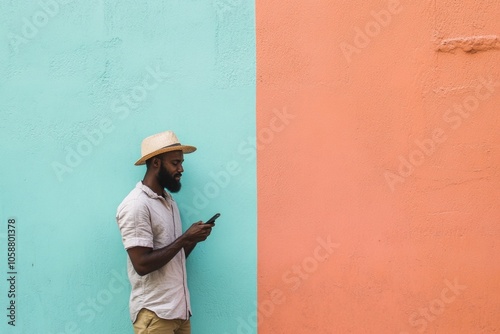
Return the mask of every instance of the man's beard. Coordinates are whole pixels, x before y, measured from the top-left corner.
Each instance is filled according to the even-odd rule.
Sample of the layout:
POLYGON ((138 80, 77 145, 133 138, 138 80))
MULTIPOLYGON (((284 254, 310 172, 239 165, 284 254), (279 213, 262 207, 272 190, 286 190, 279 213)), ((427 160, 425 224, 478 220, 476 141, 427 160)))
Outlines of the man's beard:
POLYGON ((174 193, 178 192, 181 188, 181 184, 180 181, 175 180, 175 176, 179 176, 182 174, 175 174, 174 176, 170 175, 166 169, 162 165, 158 173, 158 181, 163 188, 165 188, 171 192, 174 193))

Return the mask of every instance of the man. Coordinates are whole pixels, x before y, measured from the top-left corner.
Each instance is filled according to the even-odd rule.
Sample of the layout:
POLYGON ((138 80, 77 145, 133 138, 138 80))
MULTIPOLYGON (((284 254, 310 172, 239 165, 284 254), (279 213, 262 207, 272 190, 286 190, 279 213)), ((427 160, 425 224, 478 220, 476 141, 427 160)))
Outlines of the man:
POLYGON ((185 260, 197 243, 205 240, 210 234, 214 224, 205 224, 200 221, 192 225, 183 233, 177 204, 165 189, 173 193, 178 192, 181 187, 180 181, 183 171, 183 155, 196 151, 195 146, 181 145, 173 131, 166 131, 144 139, 141 146, 141 157, 134 165, 146 164, 147 168, 144 178, 128 195, 118 207, 116 219, 121 233, 124 246, 128 253, 127 263, 128 275, 131 284, 130 313, 134 328, 135 334, 189 334, 191 313, 189 293, 187 285, 185 260))

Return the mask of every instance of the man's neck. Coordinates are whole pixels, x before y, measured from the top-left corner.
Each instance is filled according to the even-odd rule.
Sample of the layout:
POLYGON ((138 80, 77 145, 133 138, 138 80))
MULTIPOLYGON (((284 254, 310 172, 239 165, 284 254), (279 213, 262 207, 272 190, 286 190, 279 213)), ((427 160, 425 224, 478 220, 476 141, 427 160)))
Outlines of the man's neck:
POLYGON ((162 198, 164 194, 164 190, 162 186, 158 183, 156 179, 146 174, 143 180, 142 179, 142 183, 148 187, 159 196, 162 196, 162 198))

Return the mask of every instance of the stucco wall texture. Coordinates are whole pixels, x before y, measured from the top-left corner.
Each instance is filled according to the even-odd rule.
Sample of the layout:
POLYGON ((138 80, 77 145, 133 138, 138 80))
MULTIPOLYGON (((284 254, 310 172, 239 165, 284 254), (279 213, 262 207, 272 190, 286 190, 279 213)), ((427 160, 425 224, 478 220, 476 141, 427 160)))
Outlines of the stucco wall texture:
POLYGON ((145 172, 132 164, 140 154, 138 144, 146 135, 173 128, 184 142, 197 146, 199 151, 186 157, 183 189, 177 196, 185 226, 218 212, 223 213, 210 240, 197 248, 187 263, 193 307, 193 333, 213 334, 288 333, 492 333, 500 331, 500 264, 498 260, 500 152, 498 105, 500 101, 499 44, 500 2, 491 0, 471 1, 432 0, 416 1, 389 0, 317 1, 238 0, 186 1, 44 0, 36 2, 0 1, 0 138, 3 144, 0 171, 0 278, 1 333, 132 333, 128 317, 128 284, 125 274, 125 255, 113 217, 117 205, 145 172), (15 298, 9 297, 7 242, 8 219, 16 219, 15 298), (10 301, 16 302, 16 327, 7 324, 10 301))
POLYGON ((258 154, 258 265, 259 333, 497 333, 500 329, 500 264, 498 260, 500 173, 499 61, 500 1, 458 1, 444 0, 422 1, 375 0, 367 1, 299 1, 257 0, 257 139, 261 144, 258 154), (272 125, 276 110, 286 110, 288 123, 283 126, 272 125))
POLYGON ((0 173, 0 334, 100 334, 133 333, 128 311, 129 285, 126 275, 126 255, 115 219, 116 207, 144 175, 145 167, 133 165, 140 156, 140 142, 146 136, 170 129, 174 130, 182 142, 196 146, 197 152, 185 156, 183 188, 174 198, 180 206, 184 229, 199 220, 208 220, 216 211, 221 213, 210 239, 196 248, 188 259, 188 281, 192 297, 193 333, 231 333, 236 326, 238 316, 254 312, 256 296, 256 169, 255 150, 249 141, 255 132, 255 15, 253 2, 195 1, 38 0, 34 1, 0 1, 0 140, 2 144, 0 173), (7 239, 8 219, 16 219, 15 274, 8 274, 7 239), (9 324, 10 307, 12 300, 15 304, 15 326, 9 324), (9 297, 10 284, 6 279, 13 275, 15 296, 9 297), (238 152, 240 142, 244 152, 238 152))

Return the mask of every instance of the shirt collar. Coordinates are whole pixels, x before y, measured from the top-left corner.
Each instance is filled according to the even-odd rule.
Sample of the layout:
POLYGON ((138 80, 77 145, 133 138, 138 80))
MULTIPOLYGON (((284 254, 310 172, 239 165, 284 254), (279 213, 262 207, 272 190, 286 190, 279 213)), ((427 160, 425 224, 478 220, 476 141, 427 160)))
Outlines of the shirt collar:
POLYGON ((150 188, 142 183, 142 181, 139 181, 136 186, 138 188, 145 192, 150 198, 155 199, 168 199, 169 201, 173 201, 173 199, 171 195, 165 190, 163 190, 163 197, 160 196, 156 193, 150 188))

